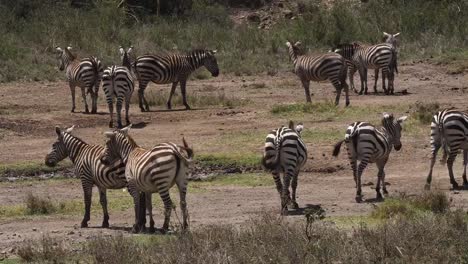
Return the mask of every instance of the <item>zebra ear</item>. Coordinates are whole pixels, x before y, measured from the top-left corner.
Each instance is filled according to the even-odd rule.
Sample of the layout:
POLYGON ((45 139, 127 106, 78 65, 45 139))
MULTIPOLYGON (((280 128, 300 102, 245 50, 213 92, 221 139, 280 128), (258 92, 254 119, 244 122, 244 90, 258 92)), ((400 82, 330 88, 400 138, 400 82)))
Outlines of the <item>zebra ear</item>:
POLYGON ((295 129, 297 133, 301 134, 302 131, 304 127, 302 123, 299 123, 296 127, 295 129))
POLYGON ((216 48, 215 50, 212 50, 213 55, 214 54, 218 53, 217 52, 216 48))
POLYGON ((297 41, 294 45, 294 46, 299 47, 303 44, 299 41, 297 41))
POLYGON ((112 138, 110 137, 114 136, 114 132, 110 131, 105 132, 104 135, 108 138, 112 138))
POLYGON ((130 46, 127 51, 127 53, 131 53, 133 51, 134 47, 132 46, 130 46))
POLYGON ((67 47, 67 51, 68 49, 69 51, 72 50, 72 46, 71 45, 67 47))
POLYGON ((397 33, 392 36, 397 37, 400 35, 400 32, 397 33))
POLYGON ((399 118, 398 118, 397 122, 401 124, 408 118, 407 116, 403 116, 399 118))
POLYGON ((65 132, 70 133, 72 132, 75 126, 74 125, 69 128, 65 130, 65 132))
POLYGON ((126 127, 119 130, 121 132, 125 134, 126 135, 128 135, 128 133, 130 130, 132 126, 132 124, 131 124, 126 127))
POLYGON ((290 119, 288 127, 293 130, 295 129, 294 124, 295 123, 291 120, 290 119))
POLYGON ((125 51, 121 45, 119 48, 120 55, 121 54, 123 56, 125 52, 125 51))
POLYGON ((56 48, 57 51, 62 52, 63 52, 62 47, 61 49, 58 45, 56 48))
POLYGON ((391 35, 385 32, 383 32, 383 35, 386 37, 392 36, 391 35))
POLYGON ((56 125, 55 130, 56 132, 59 137, 61 136, 61 129, 57 126, 56 125))
POLYGON ((287 41, 285 44, 288 46, 286 47, 291 47, 292 45, 290 41, 287 41))

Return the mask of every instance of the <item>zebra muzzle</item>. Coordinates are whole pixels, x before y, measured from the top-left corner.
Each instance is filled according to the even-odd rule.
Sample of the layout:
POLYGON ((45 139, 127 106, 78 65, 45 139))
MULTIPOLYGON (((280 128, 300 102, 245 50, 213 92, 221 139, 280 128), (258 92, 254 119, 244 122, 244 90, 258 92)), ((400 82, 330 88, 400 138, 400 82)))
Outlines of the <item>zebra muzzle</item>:
POLYGON ((402 148, 402 145, 400 144, 398 145, 394 145, 395 150, 398 151, 402 148))

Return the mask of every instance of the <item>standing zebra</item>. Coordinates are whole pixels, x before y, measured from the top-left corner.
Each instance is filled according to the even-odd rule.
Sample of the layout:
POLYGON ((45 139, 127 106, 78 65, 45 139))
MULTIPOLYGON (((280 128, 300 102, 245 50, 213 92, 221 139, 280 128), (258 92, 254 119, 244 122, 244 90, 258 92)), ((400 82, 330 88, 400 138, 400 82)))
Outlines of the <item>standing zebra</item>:
POLYGON ((288 211, 287 207, 289 202, 293 209, 297 209, 298 205, 296 201, 296 191, 299 171, 303 167, 307 160, 307 148, 301 137, 301 132, 303 129, 303 124, 298 124, 295 128, 293 123, 291 120, 288 127, 282 127, 271 131, 267 136, 266 139, 262 163, 265 169, 271 172, 276 185, 277 190, 280 195, 281 201, 281 211, 282 215, 287 215, 288 211), (291 178, 292 180, 291 186, 292 188, 292 201, 290 194, 289 189, 291 178), (279 174, 283 173, 283 184, 279 174))
POLYGON ((401 136, 402 124, 407 117, 403 116, 395 120, 392 114, 385 113, 382 122, 383 127, 377 128, 368 123, 362 122, 356 122, 348 126, 344 140, 339 141, 334 147, 333 156, 338 156, 342 143, 345 142, 348 150, 348 157, 353 171, 353 175, 357 190, 356 195, 356 202, 362 202, 361 178, 362 174, 368 163, 376 163, 378 168, 378 179, 376 189, 377 195, 377 199, 383 199, 380 189, 382 183, 384 195, 388 193, 385 184, 385 175, 384 168, 388 160, 392 147, 397 151, 401 150, 402 145, 400 140, 401 136), (357 168, 357 160, 361 161, 357 168))
MULTIPOLYGON (((180 202, 183 218, 183 229, 188 228, 188 214, 186 198, 188 179, 187 180, 188 167, 193 157, 193 152, 184 139, 183 140, 184 146, 179 146, 173 143, 165 143, 159 144, 148 150, 138 146, 132 138, 128 135, 131 125, 122 129, 111 132, 105 132, 108 139, 105 152, 102 153, 100 160, 105 164, 110 164, 113 159, 118 158, 126 164, 125 174, 128 182, 129 187, 148 194, 158 192, 164 204, 165 210, 165 218, 163 226, 164 231, 168 230, 171 212, 173 205, 169 193, 171 187, 176 184, 179 190, 180 198, 180 202)), ((141 227, 141 214, 142 210, 141 205, 138 200, 138 194, 133 194, 135 205, 135 221, 134 232, 138 232, 141 227)))
POLYGON ((430 170, 426 182, 426 189, 430 189, 432 178, 433 167, 435 163, 437 153, 440 148, 443 147, 444 155, 443 162, 448 157, 446 161, 449 173, 450 181, 454 189, 458 188, 458 184, 454 178, 453 165, 455 159, 460 150, 463 150, 463 164, 464 168, 462 177, 464 186, 468 185, 466 174, 466 169, 468 162, 468 114, 459 111, 448 109, 441 111, 434 115, 431 124, 431 148, 432 154, 431 159, 430 170))
POLYGON ((172 83, 171 91, 167 103, 167 108, 171 110, 171 99, 179 82, 181 90, 183 102, 186 109, 190 109, 186 97, 186 83, 191 73, 202 66, 205 66, 207 70, 211 72, 212 76, 217 77, 219 74, 219 70, 216 57, 215 58, 216 50, 194 50, 185 54, 146 55, 138 57, 134 63, 135 73, 139 82, 139 88, 138 92, 139 98, 139 105, 142 112, 149 111, 149 106, 144 96, 144 91, 150 81, 151 81, 157 84, 163 84, 172 83))
POLYGON ((126 125, 130 125, 129 114, 130 101, 134 88, 134 83, 132 73, 130 57, 132 53, 132 46, 126 52, 121 46, 119 50, 122 57, 122 66, 113 66, 109 67, 104 71, 102 79, 103 81, 103 89, 105 93, 110 115, 109 127, 113 128, 113 110, 114 98, 116 98, 116 102, 117 118, 118 128, 122 128, 121 116, 122 104, 125 98, 125 109, 126 125))
MULTIPOLYGON (((357 43, 350 44, 340 44, 333 50, 344 57, 349 61, 352 62, 353 68, 352 66, 350 75, 353 76, 357 68, 359 72, 361 80, 361 89, 358 94, 367 94, 368 89, 367 84, 367 69, 375 69, 376 79, 375 77, 374 92, 377 93, 377 86, 378 70, 382 68, 382 88, 386 94, 394 94, 394 86, 393 84, 396 59, 396 50, 389 44, 384 43, 368 46, 357 43), (385 82, 386 77, 388 80, 388 90, 386 89, 385 82)), ((357 92, 354 87, 354 83, 350 83, 356 93, 357 92)))
POLYGON ((289 41, 285 43, 288 46, 290 59, 293 61, 294 69, 294 73, 300 78, 305 91, 306 101, 310 103, 311 99, 309 87, 311 81, 330 81, 336 89, 337 93, 335 100, 335 104, 338 105, 342 89, 344 88, 346 99, 346 106, 348 106, 350 102, 349 101, 348 86, 346 83, 347 67, 345 59, 341 55, 334 53, 329 53, 317 56, 301 55, 300 42, 293 44, 289 41))
MULTIPOLYGON (((390 33, 383 32, 384 37, 383 38, 383 42, 391 45, 395 50, 394 63, 394 72, 398 73, 397 61, 398 53, 398 37, 400 34, 401 33, 392 34, 388 34, 390 33)), ((378 68, 375 72, 375 86, 376 88, 377 84, 379 73, 378 68)))
POLYGON ((91 94, 92 104, 92 108, 91 113, 97 113, 97 101, 99 88, 103 70, 103 67, 100 61, 94 57, 79 59, 71 53, 71 46, 64 49, 57 46, 59 66, 60 71, 66 70, 66 76, 70 89, 72 97, 72 107, 71 112, 75 112, 75 87, 77 86, 81 88, 83 101, 85 105, 85 113, 89 113, 86 97, 86 92, 91 94))
POLYGON ((127 182, 125 176, 125 164, 117 159, 114 160, 105 165, 99 160, 100 155, 104 152, 104 147, 97 145, 89 145, 77 137, 73 136, 71 133, 74 127, 71 127, 62 131, 59 127, 56 127, 56 132, 58 137, 57 141, 53 143, 51 152, 45 157, 45 165, 52 167, 62 160, 68 157, 73 162, 76 176, 80 178, 84 193, 85 213, 84 217, 81 223, 81 227, 87 227, 90 219, 90 213, 92 193, 92 187, 95 185, 99 188, 100 202, 103 209, 104 219, 101 226, 105 228, 109 227, 109 217, 107 207, 106 189, 120 189, 127 186, 127 182))

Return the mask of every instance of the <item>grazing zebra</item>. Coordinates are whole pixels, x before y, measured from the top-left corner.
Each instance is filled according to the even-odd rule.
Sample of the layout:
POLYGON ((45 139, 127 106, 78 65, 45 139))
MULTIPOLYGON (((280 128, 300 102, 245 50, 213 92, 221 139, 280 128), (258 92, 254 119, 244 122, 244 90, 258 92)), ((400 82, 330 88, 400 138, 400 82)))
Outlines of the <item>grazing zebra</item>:
POLYGON ((400 140, 401 136, 402 124, 407 117, 403 116, 395 120, 392 114, 385 113, 382 122, 383 127, 377 128, 368 123, 362 122, 356 122, 348 126, 344 140, 339 141, 334 147, 333 156, 338 156, 342 143, 345 142, 348 150, 348 155, 353 172, 353 175, 357 190, 356 195, 356 202, 362 202, 361 178, 362 174, 368 163, 376 163, 378 168, 378 179, 376 189, 377 195, 377 199, 382 199, 380 188, 382 183, 384 195, 388 193, 385 184, 385 175, 384 168, 388 160, 392 147, 397 151, 401 150, 402 145, 400 140), (357 168, 357 160, 361 161, 357 168))
POLYGON ((297 209, 298 205, 296 201, 296 191, 299 171, 303 167, 307 160, 307 148, 301 137, 301 132, 303 129, 303 124, 298 124, 295 128, 293 123, 291 120, 288 127, 282 127, 271 131, 267 136, 266 139, 262 163, 265 169, 271 172, 276 185, 277 190, 280 195, 281 201, 281 213, 287 216, 289 203, 293 209, 297 209), (292 201, 290 195, 289 188, 291 179, 292 195, 292 201), (283 173, 283 184, 279 174, 283 173))
POLYGON ((443 162, 446 160, 451 184, 454 189, 458 188, 458 184, 454 178, 453 165, 455 159, 460 150, 463 150, 463 164, 464 168, 463 173, 463 185, 466 186, 468 185, 466 174, 466 169, 468 162, 468 114, 459 111, 448 109, 439 112, 435 115, 433 117, 431 125, 431 150, 432 152, 430 170, 426 180, 426 184, 425 188, 429 190, 432 180, 432 174, 438 150, 442 147, 444 152, 443 162))
POLYGON ((101 226, 105 228, 109 227, 109 217, 107 207, 106 189, 120 189, 127 186, 127 182, 125 176, 125 164, 117 159, 114 160, 105 165, 99 160, 100 155, 104 152, 104 147, 97 145, 89 145, 77 137, 73 136, 71 133, 74 127, 63 130, 56 126, 56 132, 58 137, 57 141, 53 143, 51 152, 45 157, 45 164, 52 167, 62 160, 68 157, 73 162, 75 170, 75 175, 80 178, 84 193, 85 213, 84 217, 81 223, 81 227, 87 227, 90 219, 90 213, 92 193, 92 187, 95 185, 99 188, 100 202, 103 209, 104 219, 101 226))
MULTIPOLYGON (((384 43, 368 46, 357 43, 353 43, 351 44, 340 44, 333 50, 344 57, 353 64, 350 75, 353 76, 357 68, 359 72, 361 80, 361 89, 358 94, 367 94, 368 89, 367 84, 367 69, 375 69, 376 79, 375 77, 374 92, 377 93, 377 86, 378 70, 382 68, 382 88, 386 94, 394 94, 394 86, 393 84, 396 59, 396 50, 389 44, 384 43), (386 89, 385 82, 385 78, 388 78, 388 90, 386 89)), ((354 82, 350 84, 356 93, 357 92, 354 86, 354 82)))
POLYGON ((144 91, 150 81, 151 81, 157 84, 163 84, 172 83, 171 91, 167 103, 167 108, 171 110, 171 99, 174 93, 178 83, 180 83, 181 92, 184 106, 188 109, 190 109, 186 97, 186 83, 191 73, 202 66, 205 66, 208 71, 215 77, 219 75, 219 69, 215 55, 217 51, 215 50, 194 50, 185 54, 146 55, 138 57, 134 63, 135 73, 139 82, 139 88, 138 92, 139 98, 139 105, 142 112, 149 111, 149 106, 144 96, 144 91))
POLYGON ((346 83, 347 67, 345 59, 341 55, 334 53, 329 53, 317 56, 302 55, 300 47, 301 43, 299 41, 294 44, 289 41, 285 43, 289 49, 289 55, 294 65, 294 72, 300 79, 305 90, 306 100, 307 102, 311 102, 310 90, 309 89, 310 81, 330 81, 336 89, 337 93, 335 100, 335 104, 338 105, 342 89, 344 88, 346 99, 346 106, 348 106, 350 102, 349 101, 348 86, 346 83))
POLYGON ((110 114, 109 128, 113 128, 113 111, 114 97, 116 100, 117 120, 118 128, 122 128, 121 115, 123 101, 125 98, 125 109, 126 125, 130 125, 129 114, 130 101, 134 88, 134 83, 132 74, 131 63, 129 56, 132 52, 132 46, 126 51, 121 47, 119 50, 122 57, 122 66, 113 66, 109 67, 104 71, 102 79, 103 83, 103 87, 110 114))
POLYGON ((79 59, 71 53, 71 47, 64 48, 56 47, 58 54, 59 68, 61 71, 66 70, 66 76, 70 89, 72 97, 72 107, 71 112, 75 112, 75 87, 77 86, 81 88, 83 101, 85 105, 85 113, 89 113, 88 105, 86 99, 86 93, 90 93, 92 100, 92 108, 91 113, 97 113, 97 101, 99 88, 103 70, 103 67, 100 61, 94 57, 79 59))
MULTIPOLYGON (((163 232, 168 230, 171 212, 173 205, 169 193, 171 187, 176 184, 179 190, 180 198, 180 202, 183 218, 183 229, 188 228, 188 214, 186 198, 188 179, 187 180, 188 167, 193 157, 193 152, 184 139, 183 140, 184 146, 179 146, 173 143, 165 143, 159 144, 150 149, 145 149, 138 146, 132 138, 128 135, 131 125, 122 129, 111 132, 105 132, 108 139, 106 146, 106 151, 102 153, 101 160, 104 164, 108 164, 116 158, 121 159, 126 165, 126 174, 128 185, 140 192, 151 193, 158 192, 164 204, 165 210, 165 218, 163 226, 163 232)), ((139 232, 141 225, 141 220, 142 204, 138 202, 138 193, 133 194, 135 205, 135 219, 134 232, 139 232)))

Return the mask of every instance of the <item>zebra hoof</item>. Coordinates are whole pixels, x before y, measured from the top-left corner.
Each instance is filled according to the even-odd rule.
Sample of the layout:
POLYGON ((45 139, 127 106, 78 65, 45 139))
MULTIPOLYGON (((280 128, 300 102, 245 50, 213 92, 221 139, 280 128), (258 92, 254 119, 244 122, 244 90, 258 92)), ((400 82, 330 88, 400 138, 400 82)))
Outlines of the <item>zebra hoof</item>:
POLYGON ((427 183, 426 182, 424 189, 426 190, 430 190, 431 188, 431 184, 427 183))
POLYGON ((191 107, 188 105, 184 106, 186 107, 186 110, 191 110, 191 107))
POLYGON ((168 102, 167 107, 167 109, 170 110, 172 109, 171 103, 170 105, 168 102))
POLYGON ((459 188, 459 186, 457 182, 455 181, 453 182, 452 183, 452 188, 455 190, 459 188))
POLYGON ((150 226, 148 230, 149 233, 155 233, 156 231, 155 227, 154 226, 150 226))
POLYGON ((383 189, 383 193, 386 195, 388 195, 388 191, 385 189, 383 189))
POLYGON ((123 128, 122 124, 120 123, 118 123, 117 128, 121 129, 122 128, 123 128))
POLYGON ((88 226, 87 222, 84 222, 84 220, 81 224, 81 228, 87 228, 88 226))
POLYGON ((140 226, 135 224, 136 225, 133 225, 132 229, 132 233, 136 234, 140 232, 141 231, 141 227, 140 226))
POLYGON ((109 224, 107 221, 105 222, 102 223, 102 228, 109 228, 109 224))
POLYGON ((362 201, 362 196, 357 196, 356 195, 355 200, 357 203, 361 203, 362 201))
POLYGON ((71 111, 71 113, 75 113, 75 108, 72 108, 71 111))
POLYGON ((113 128, 113 122, 111 122, 113 121, 109 122, 109 128, 113 128))
POLYGON ((282 217, 283 216, 287 216, 288 214, 288 210, 287 209, 283 209, 281 212, 282 217))
POLYGON ((298 203, 296 202, 291 202, 291 206, 290 204, 291 209, 295 210, 299 209, 298 203))

